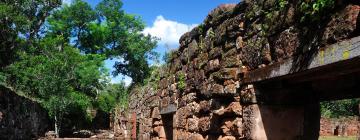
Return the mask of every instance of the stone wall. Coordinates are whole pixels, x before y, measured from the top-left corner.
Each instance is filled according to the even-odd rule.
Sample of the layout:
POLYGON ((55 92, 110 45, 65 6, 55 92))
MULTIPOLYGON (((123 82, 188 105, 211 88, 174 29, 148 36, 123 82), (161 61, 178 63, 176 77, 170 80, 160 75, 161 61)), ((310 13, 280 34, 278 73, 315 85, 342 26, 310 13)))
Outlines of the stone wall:
POLYGON ((346 118, 341 118, 335 119, 337 118, 332 119, 328 118, 321 118, 320 125, 321 123, 320 135, 323 136, 358 136, 360 133, 360 121, 359 117, 348 117, 346 118))
POLYGON ((20 96, 11 90, 0 85, 0 139, 31 139, 39 137, 44 136, 45 132, 51 127, 49 126, 50 122, 47 112, 37 103, 26 98, 20 96))
MULTIPOLYGON (((246 0, 237 4, 224 4, 211 11, 202 24, 182 36, 179 42, 180 46, 178 50, 171 53, 167 65, 159 70, 158 84, 135 88, 130 97, 131 104, 126 116, 129 120, 133 120, 131 113, 136 112, 136 122, 128 123, 127 131, 136 130, 140 139, 168 139, 181 140, 190 139, 194 140, 211 139, 227 140, 244 139, 307 139, 310 131, 320 130, 310 124, 305 124, 307 116, 314 115, 319 111, 308 104, 292 105, 280 105, 268 106, 256 98, 257 88, 250 84, 243 84, 244 73, 268 66, 291 57, 295 58, 298 70, 306 66, 307 59, 319 49, 333 43, 359 35, 360 18, 359 13, 360 7, 358 1, 337 0, 334 9, 321 18, 321 22, 303 20, 298 1, 287 1, 285 8, 280 8, 277 1, 246 0), (298 117, 292 117, 298 112, 298 117), (295 123, 300 127, 294 127, 295 123), (276 117, 277 121, 271 120, 276 117)), ((310 138, 316 137, 316 133, 310 138)))

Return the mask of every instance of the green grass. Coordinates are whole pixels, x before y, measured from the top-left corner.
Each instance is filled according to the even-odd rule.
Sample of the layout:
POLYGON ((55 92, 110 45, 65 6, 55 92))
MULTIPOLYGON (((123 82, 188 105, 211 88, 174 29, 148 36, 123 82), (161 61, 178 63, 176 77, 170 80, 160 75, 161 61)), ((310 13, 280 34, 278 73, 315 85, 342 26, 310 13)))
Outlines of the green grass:
POLYGON ((358 140, 358 137, 354 136, 345 137, 337 136, 322 136, 318 139, 321 140, 358 140))

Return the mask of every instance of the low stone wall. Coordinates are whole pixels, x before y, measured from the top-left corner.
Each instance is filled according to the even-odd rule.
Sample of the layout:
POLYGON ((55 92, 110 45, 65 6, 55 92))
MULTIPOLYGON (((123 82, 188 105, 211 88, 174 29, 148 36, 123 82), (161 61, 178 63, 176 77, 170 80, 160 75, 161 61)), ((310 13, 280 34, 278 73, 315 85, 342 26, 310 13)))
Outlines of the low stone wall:
MULTIPOLYGON (((329 13, 319 25, 300 23, 299 4, 289 0, 285 8, 279 8, 276 1, 246 0, 237 4, 228 4, 222 5, 211 11, 202 24, 182 36, 179 42, 180 46, 178 50, 171 53, 167 65, 158 71, 159 79, 143 87, 135 88, 131 93, 129 110, 123 116, 128 120, 122 131, 131 132, 131 138, 162 140, 168 139, 179 140, 189 139, 194 140, 213 139, 224 140, 247 139, 312 139, 318 136, 315 131, 319 130, 318 123, 307 123, 317 121, 316 116, 320 117, 319 109, 313 106, 320 106, 314 102, 300 104, 297 102, 280 105, 275 102, 271 103, 263 102, 256 97, 259 92, 254 85, 244 83, 244 73, 268 66, 292 57, 299 61, 299 69, 306 65, 306 61, 320 48, 339 41, 359 35, 360 7, 357 2, 341 0, 336 3, 337 8, 329 13)), ((122 134, 126 132, 118 132, 122 134)))
POLYGON ((22 97, 18 95, 14 92, 7 88, 0 86, 0 139, 31 139, 39 137, 44 135, 46 131, 50 128, 50 121, 47 112, 37 103, 26 98, 22 97))
POLYGON ((345 118, 338 118, 340 119, 332 118, 321 118, 320 125, 321 125, 320 130, 320 135, 323 136, 359 136, 360 134, 360 118, 358 117, 349 117, 345 118))

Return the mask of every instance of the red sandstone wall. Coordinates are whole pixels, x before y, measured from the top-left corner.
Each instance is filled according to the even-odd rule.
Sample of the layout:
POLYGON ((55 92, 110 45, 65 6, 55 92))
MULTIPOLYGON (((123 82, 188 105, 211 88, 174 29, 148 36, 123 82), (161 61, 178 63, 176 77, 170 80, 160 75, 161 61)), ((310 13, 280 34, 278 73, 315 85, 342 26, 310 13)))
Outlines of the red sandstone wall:
MULTIPOLYGON (((243 76, 245 72, 264 67, 291 57, 303 58, 320 48, 338 41, 360 35, 359 30, 360 18, 359 14, 360 8, 357 2, 342 0, 338 1, 336 10, 330 12, 319 26, 312 24, 299 24, 299 15, 296 2, 291 1, 285 9, 277 9, 275 1, 246 0, 236 5, 232 4, 222 5, 211 11, 203 23, 181 37, 179 49, 171 54, 167 65, 158 71, 160 79, 155 79, 153 83, 133 90, 130 99, 131 103, 128 113, 136 113, 139 126, 132 126, 130 121, 122 134, 133 129, 134 127, 138 127, 139 139, 147 140, 152 139, 156 140, 173 139, 183 140, 188 139, 202 140, 207 139, 229 140, 242 139, 267 139, 263 131, 253 131, 256 129, 261 130, 263 126, 258 124, 264 121, 272 122, 265 116, 259 116, 259 112, 255 109, 260 107, 256 98, 254 86, 243 84, 243 76), (175 105, 175 112, 165 115, 160 115, 162 110, 168 110, 171 105, 175 105)), ((290 114, 279 109, 270 107, 268 114, 275 116, 282 116, 290 114)), ((302 137, 300 128, 297 134, 287 135, 287 139, 296 139, 302 137)), ((284 125, 283 127, 287 129, 292 126, 284 125)), ((289 119, 284 121, 291 122, 294 120, 289 119)), ((299 113, 297 109, 293 112, 299 113)), ((127 116, 128 121, 132 119, 127 116)), ((304 114, 303 110, 300 115, 304 114)))
POLYGON ((321 118, 320 125, 321 125, 320 130, 320 135, 323 136, 333 136, 336 134, 340 136, 359 136, 360 132, 360 118, 358 117, 350 117, 346 118, 334 119, 325 118, 321 118))

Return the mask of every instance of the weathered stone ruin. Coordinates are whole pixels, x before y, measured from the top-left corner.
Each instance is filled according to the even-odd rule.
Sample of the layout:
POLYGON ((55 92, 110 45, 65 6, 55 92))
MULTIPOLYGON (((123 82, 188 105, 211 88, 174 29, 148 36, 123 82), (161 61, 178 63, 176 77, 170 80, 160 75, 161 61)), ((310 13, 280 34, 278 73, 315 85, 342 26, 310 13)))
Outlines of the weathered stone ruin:
POLYGON ((50 121, 47 112, 36 102, 24 97, 22 97, 6 87, 0 86, 0 139, 31 139, 39 137, 44 136, 45 132, 49 130, 50 126, 50 121))
POLYGON ((348 117, 344 118, 340 118, 338 119, 330 118, 321 118, 320 125, 321 126, 320 133, 321 136, 358 136, 360 129, 359 117, 348 117))
POLYGON ((347 89, 359 89, 359 74, 348 76, 332 75, 333 79, 329 81, 329 76, 323 75, 328 73, 329 69, 342 71, 347 69, 346 74, 357 72, 359 62, 352 50, 358 50, 360 39, 360 18, 359 13, 360 9, 359 0, 337 0, 332 10, 321 16, 319 20, 308 19, 300 9, 299 1, 287 1, 286 6, 281 6, 278 1, 246 0, 237 4, 229 4, 221 5, 209 13, 203 23, 181 37, 179 50, 171 53, 168 64, 158 72, 160 78, 144 87, 135 88, 131 93, 129 110, 125 111, 115 125, 115 136, 123 138, 136 138, 146 140, 163 140, 167 139, 180 140, 196 140, 211 139, 226 140, 247 139, 262 140, 266 139, 275 140, 287 140, 300 139, 309 140, 316 139, 319 135, 320 120, 319 101, 328 99, 353 98, 353 92, 347 92, 350 96, 338 96, 343 94, 338 91, 346 87, 336 86, 345 81, 347 89), (338 65, 329 65, 342 60, 351 60, 357 60, 352 62, 351 68, 344 64, 341 69, 338 65))

